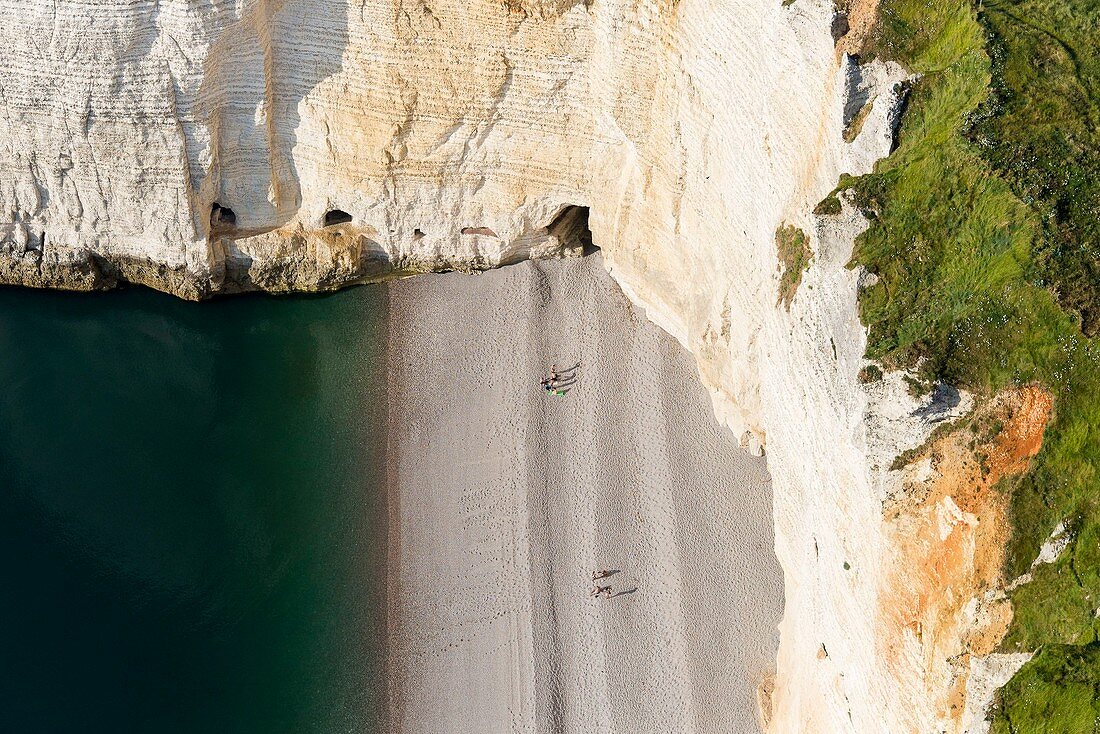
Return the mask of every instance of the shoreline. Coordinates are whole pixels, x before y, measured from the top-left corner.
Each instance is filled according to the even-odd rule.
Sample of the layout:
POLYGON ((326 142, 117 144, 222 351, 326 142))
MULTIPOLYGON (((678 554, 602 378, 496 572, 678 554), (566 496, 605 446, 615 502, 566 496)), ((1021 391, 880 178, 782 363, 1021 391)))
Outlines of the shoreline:
POLYGON ((391 732, 590 730, 758 732, 756 686, 774 669, 784 583, 772 545, 771 497, 764 460, 749 456, 717 421, 689 354, 631 305, 596 257, 522 264, 477 276, 442 274, 387 285, 387 475, 388 539, 386 672, 391 732), (536 375, 555 359, 560 365, 582 363, 571 394, 555 399, 540 393, 536 375), (612 568, 613 599, 588 597, 592 568, 612 568))
POLYGON ((399 531, 400 497, 396 480, 396 469, 400 461, 400 442, 395 440, 391 428, 393 407, 398 401, 399 382, 394 376, 396 372, 392 363, 394 356, 400 353, 399 332, 393 328, 393 294, 388 284, 380 284, 384 290, 384 340, 382 362, 385 373, 385 384, 383 414, 384 448, 383 455, 385 537, 386 541, 385 560, 383 600, 385 607, 384 627, 382 633, 382 670, 385 699, 383 721, 387 732, 394 732, 394 722, 397 718, 397 703, 400 699, 400 692, 395 689, 394 661, 392 655, 392 642, 397 622, 398 606, 397 602, 400 585, 399 566, 401 539, 399 531))

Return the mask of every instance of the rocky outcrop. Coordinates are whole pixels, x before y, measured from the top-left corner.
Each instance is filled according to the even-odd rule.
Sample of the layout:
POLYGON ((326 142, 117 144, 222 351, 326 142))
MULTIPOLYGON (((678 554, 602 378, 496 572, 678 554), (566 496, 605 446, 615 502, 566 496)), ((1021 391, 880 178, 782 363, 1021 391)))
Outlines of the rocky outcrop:
MULTIPOLYGON (((767 445, 774 482, 777 553, 787 575, 787 604, 769 722, 770 731, 931 731, 942 723, 941 702, 966 679, 936 672, 945 648, 912 647, 910 622, 888 623, 902 543, 887 516, 898 500, 892 458, 923 443, 934 425, 965 412, 966 402, 912 402, 894 376, 869 388, 859 383, 866 338, 855 309, 861 274, 847 267, 854 237, 866 223, 846 200, 833 215, 810 214, 843 173, 862 174, 890 150, 906 73, 890 63, 861 64, 846 54, 870 28, 874 2, 853 2, 851 23, 838 17, 830 0, 462 0, 292 0, 101 2, 0 0, 0 141, 0 282, 92 290, 132 281, 190 298, 246 290, 317 290, 429 269, 475 269, 582 248, 588 230, 624 291, 694 353, 720 419, 755 451, 767 445), (775 239, 782 226, 808 233, 808 267, 782 306, 775 239)), ((975 514, 953 499, 948 524, 975 514)))

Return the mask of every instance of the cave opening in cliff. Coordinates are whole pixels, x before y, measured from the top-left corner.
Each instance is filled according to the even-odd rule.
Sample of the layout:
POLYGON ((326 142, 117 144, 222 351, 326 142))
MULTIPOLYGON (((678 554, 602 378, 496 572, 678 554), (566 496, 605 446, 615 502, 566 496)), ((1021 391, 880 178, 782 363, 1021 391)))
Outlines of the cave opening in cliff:
POLYGON ((548 233, 558 239, 564 249, 581 249, 584 255, 591 254, 599 249, 593 242, 592 235, 589 225, 590 210, 588 206, 568 205, 562 208, 547 227, 548 233))
POLYGON ((353 220, 352 215, 342 210, 334 209, 327 212, 324 216, 324 226, 327 227, 343 224, 350 224, 353 220))
POLYGON ((214 202, 211 206, 211 213, 210 218, 211 226, 235 226, 237 222, 235 212, 230 208, 221 206, 218 202, 214 202))

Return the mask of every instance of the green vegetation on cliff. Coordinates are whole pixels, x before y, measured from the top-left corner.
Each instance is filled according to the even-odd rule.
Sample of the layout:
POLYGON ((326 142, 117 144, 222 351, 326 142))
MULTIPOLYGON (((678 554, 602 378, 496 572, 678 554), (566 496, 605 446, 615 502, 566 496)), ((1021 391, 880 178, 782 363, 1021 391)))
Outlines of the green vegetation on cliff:
POLYGON ((778 258, 783 268, 780 281, 778 302, 788 309, 794 297, 801 282, 804 272, 809 266, 812 254, 808 238, 802 230, 792 225, 786 225, 779 228, 776 232, 776 239, 778 258))
POLYGON ((970 131, 971 138, 1020 198, 1033 206, 1043 227, 1034 254, 1041 277, 1056 289, 1061 304, 1080 316, 1084 332, 1092 337, 1100 330, 1100 133, 1097 129, 1100 117, 1100 5, 1094 0, 987 0, 979 17, 989 34, 989 49, 993 62, 992 92, 979 110, 970 131))
POLYGON ((1075 539, 1055 563, 1036 568, 1033 581, 1012 592, 1016 615, 1004 649, 1041 651, 1003 690, 993 732, 1078 732, 1080 721, 1092 721, 1095 693, 1100 687, 1099 621, 1094 613, 1100 604, 1100 352, 1092 337, 1100 328, 1100 111, 1100 5, 1093 0, 984 0, 980 7, 967 0, 882 0, 879 22, 867 52, 896 60, 921 76, 912 88, 894 154, 856 184, 858 200, 874 223, 858 242, 855 259, 881 278, 861 295, 861 316, 870 329, 868 355, 892 366, 921 364, 922 378, 948 381, 987 394, 1012 384, 1040 382, 1055 394, 1055 416, 1029 474, 1001 486, 1010 493, 1014 531, 1005 574, 1011 579, 1027 570, 1043 542, 1059 522, 1066 521, 1075 539))
POLYGON ((1053 645, 1043 648, 1029 664, 1002 689, 1001 698, 1007 704, 999 709, 991 731, 1000 734, 1022 734, 1033 732, 1076 734, 1096 731, 1095 723, 1100 717, 1100 682, 1096 672, 1100 667, 1100 643, 1091 643, 1084 645, 1053 645))

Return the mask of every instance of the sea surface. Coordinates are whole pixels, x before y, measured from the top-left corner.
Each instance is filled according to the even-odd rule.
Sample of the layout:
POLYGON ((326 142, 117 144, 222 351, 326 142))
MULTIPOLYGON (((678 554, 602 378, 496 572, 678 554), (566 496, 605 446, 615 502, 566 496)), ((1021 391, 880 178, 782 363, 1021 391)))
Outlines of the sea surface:
POLYGON ((385 538, 382 470, 384 291, 365 286, 325 297, 240 297, 195 305, 143 289, 88 295, 0 288, 0 732, 79 734, 245 734, 371 732, 380 730, 385 538))

